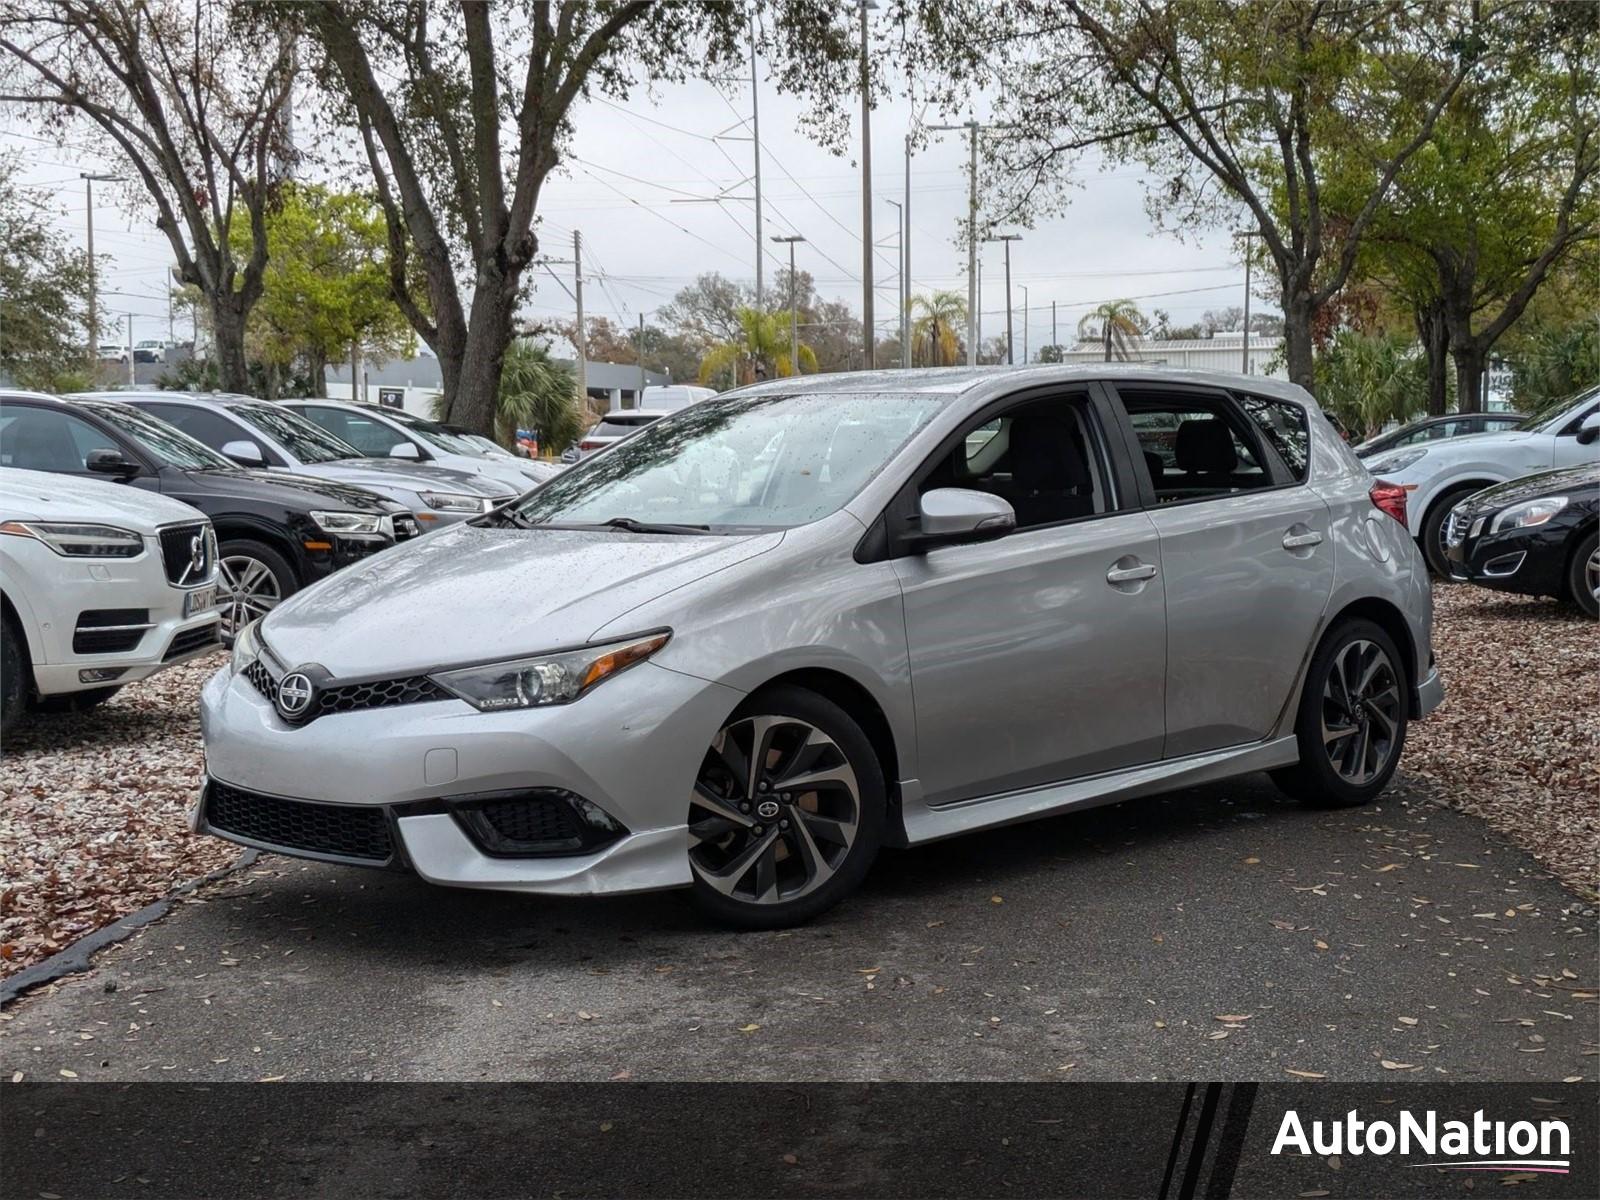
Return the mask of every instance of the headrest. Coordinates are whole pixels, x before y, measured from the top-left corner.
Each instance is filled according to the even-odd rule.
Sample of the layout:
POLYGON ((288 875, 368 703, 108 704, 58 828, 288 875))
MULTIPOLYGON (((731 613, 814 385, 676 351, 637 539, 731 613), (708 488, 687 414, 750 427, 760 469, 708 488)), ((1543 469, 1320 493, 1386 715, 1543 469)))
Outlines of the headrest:
POLYGON ((1208 418, 1185 420, 1179 426, 1176 437, 1175 456, 1177 467, 1187 473, 1231 473, 1237 465, 1237 456, 1231 431, 1225 422, 1212 416, 1208 418))
POLYGON ((1065 491, 1089 484, 1088 464, 1075 422, 1066 412, 1024 411, 1012 419, 1009 431, 1009 445, 1013 482, 1024 491, 1065 491))

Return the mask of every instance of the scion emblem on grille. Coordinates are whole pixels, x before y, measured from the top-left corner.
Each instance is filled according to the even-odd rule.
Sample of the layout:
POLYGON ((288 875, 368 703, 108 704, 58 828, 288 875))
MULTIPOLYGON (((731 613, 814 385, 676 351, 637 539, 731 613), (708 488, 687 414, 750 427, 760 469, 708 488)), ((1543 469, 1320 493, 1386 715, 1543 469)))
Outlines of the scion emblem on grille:
POLYGON ((278 684, 276 699, 276 705, 281 715, 288 719, 296 719, 301 716, 310 708, 314 695, 314 689, 310 679, 303 673, 295 672, 285 676, 278 684))

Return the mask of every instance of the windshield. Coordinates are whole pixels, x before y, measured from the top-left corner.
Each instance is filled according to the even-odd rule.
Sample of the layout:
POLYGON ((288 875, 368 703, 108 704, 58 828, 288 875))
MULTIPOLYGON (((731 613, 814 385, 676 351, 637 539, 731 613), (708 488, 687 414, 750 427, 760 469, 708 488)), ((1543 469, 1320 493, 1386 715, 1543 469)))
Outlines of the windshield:
POLYGON ((1578 415, 1583 406, 1600 397, 1600 389, 1590 389, 1575 396, 1571 395, 1549 401, 1540 406, 1516 425, 1515 429, 1554 434, 1560 431, 1567 423, 1578 415))
POLYGON ((402 410, 385 410, 384 415, 434 447, 452 453, 482 456, 483 452, 466 438, 449 432, 443 425, 417 417, 402 410))
POLYGON ((85 402, 82 406, 133 439, 144 451, 164 465, 186 470, 239 469, 232 461, 159 418, 130 406, 117 403, 85 402))
POLYGON ((657 422, 536 489, 511 509, 519 523, 598 524, 621 518, 656 524, 703 526, 713 529, 790 528, 828 516, 849 501, 939 409, 943 400, 931 395, 823 395, 726 397, 702 402, 657 422))
POLYGON ((317 464, 363 457, 354 447, 308 421, 283 409, 264 404, 231 405, 230 412, 277 442, 303 464, 317 464))

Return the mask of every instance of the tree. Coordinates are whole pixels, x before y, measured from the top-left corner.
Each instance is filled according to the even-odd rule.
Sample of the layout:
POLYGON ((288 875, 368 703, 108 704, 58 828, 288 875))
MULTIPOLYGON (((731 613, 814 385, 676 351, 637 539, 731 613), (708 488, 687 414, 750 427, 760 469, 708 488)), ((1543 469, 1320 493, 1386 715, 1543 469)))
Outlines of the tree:
POLYGON ((357 344, 363 354, 387 358, 409 355, 414 344, 412 329, 391 297, 383 256, 387 236, 381 211, 369 197, 312 184, 286 184, 266 219, 269 253, 261 298, 253 309, 248 330, 250 357, 281 371, 303 362, 314 395, 326 396, 326 366, 357 344))
POLYGON ((909 303, 913 363, 928 366, 949 366, 958 362, 963 351, 960 333, 967 320, 967 302, 959 293, 945 290, 912 297, 909 303))
POLYGON ((1425 409, 1427 402, 1426 367, 1410 337, 1391 334, 1362 334, 1348 329, 1337 333, 1316 361, 1318 403, 1336 415, 1348 428, 1370 437, 1390 421, 1404 422, 1425 409))
POLYGON ((741 331, 739 311, 754 304, 753 289, 725 277, 716 271, 698 275, 694 283, 678 291, 671 302, 661 308, 658 316, 667 326, 676 328, 684 334, 702 340, 707 348, 712 345, 737 339, 741 331))
MULTIPOLYGON (((530 429, 538 431, 541 452, 561 453, 583 434, 583 421, 577 377, 572 366, 552 360, 547 347, 522 337, 512 341, 507 348, 497 396, 495 437, 504 447, 514 446, 518 429, 530 429)), ((445 403, 442 395, 434 401, 436 416, 443 420, 445 403)))
POLYGON ((244 326, 261 293, 267 254, 265 220, 275 176, 288 153, 285 119, 294 71, 292 44, 284 39, 262 45, 240 37, 225 0, 54 0, 47 5, 25 0, 0 0, 0 100, 30 107, 46 132, 60 139, 85 126, 138 182, 173 252, 182 281, 201 289, 209 307, 223 387, 242 391, 248 386, 244 326), (245 229, 243 258, 234 231, 245 229))
POLYGON ((1513 362, 1513 394, 1518 407, 1524 411, 1536 411, 1558 400, 1600 383, 1600 327, 1592 317, 1569 324, 1538 324, 1518 335, 1513 362))
POLYGON ((1103 343, 1105 361, 1110 362, 1114 357, 1125 362, 1129 357, 1130 342, 1143 336, 1148 322, 1133 301, 1124 299, 1104 302, 1080 319, 1078 330, 1080 338, 1086 340, 1091 337, 1103 343))
POLYGON ((1407 161, 1426 143, 1439 113, 1468 73, 1478 52, 1476 8, 1387 0, 1370 3, 1240 3, 1233 0, 1065 0, 1059 5, 990 5, 981 0, 943 0, 938 17, 941 36, 916 38, 912 52, 935 69, 948 96, 978 80, 994 83, 1003 95, 995 118, 1010 128, 994 142, 1005 219, 1025 214, 1053 192, 1084 149, 1099 145, 1114 159, 1141 161, 1155 177, 1147 201, 1158 218, 1184 229, 1235 222, 1242 207, 1278 279, 1290 378, 1312 386, 1312 326, 1317 310, 1345 284, 1362 239, 1407 161), (1330 140, 1350 144, 1366 167, 1361 198, 1332 242, 1315 151, 1330 140))
MULTIPOLYGON (((774 376, 789 376, 797 373, 791 357, 791 321, 789 312, 765 312, 752 308, 740 309, 740 333, 739 338, 711 347, 700 364, 699 379, 703 384, 733 366, 740 384, 774 376)), ((800 369, 817 372, 816 354, 804 341, 798 347, 800 369)))
POLYGON ((15 184, 16 160, 0 157, 0 375, 7 375, 20 387, 55 391, 62 379, 72 373, 82 373, 87 363, 80 331, 88 276, 86 257, 70 249, 48 220, 43 198, 15 184))
MULTIPOLYGON (((543 185, 560 160, 578 102, 596 93, 622 100, 637 81, 677 80, 691 71, 710 74, 745 56, 746 13, 735 3, 659 4, 643 0, 527 5, 430 5, 420 0, 330 0, 324 3, 260 10, 265 18, 286 26, 301 22, 320 53, 315 68, 325 87, 341 100, 339 115, 358 130, 388 224, 390 286, 408 319, 440 360, 447 414, 451 421, 486 433, 492 425, 498 380, 525 274, 540 245, 533 227, 543 185), (428 299, 423 303, 413 285, 413 256, 428 299), (469 269, 467 287, 457 276, 458 255, 469 269)), ((822 0, 784 0, 796 17, 826 29, 840 20, 822 0)))

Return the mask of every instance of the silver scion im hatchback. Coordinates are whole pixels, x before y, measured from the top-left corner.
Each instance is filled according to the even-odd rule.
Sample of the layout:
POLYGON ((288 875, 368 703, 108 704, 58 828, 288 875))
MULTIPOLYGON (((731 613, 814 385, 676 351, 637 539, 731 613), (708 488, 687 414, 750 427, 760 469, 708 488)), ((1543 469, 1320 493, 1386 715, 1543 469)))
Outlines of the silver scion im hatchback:
POLYGON ((878 851, 1262 769, 1310 804, 1360 805, 1384 789, 1402 753, 1408 722, 1440 704, 1426 570, 1403 523, 1404 492, 1375 482, 1300 388, 1259 378, 1102 365, 818 376, 762 383, 678 411, 498 510, 356 565, 291 597, 237 640, 232 661, 203 690, 208 780, 191 818, 196 829, 254 846, 341 863, 408 869, 435 883, 542 893, 613 893, 687 885, 711 915, 741 927, 780 927, 819 914, 859 884, 878 851))

